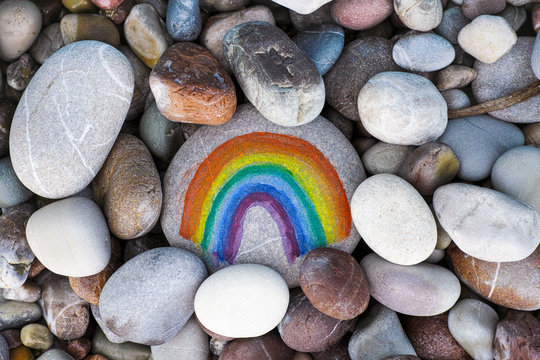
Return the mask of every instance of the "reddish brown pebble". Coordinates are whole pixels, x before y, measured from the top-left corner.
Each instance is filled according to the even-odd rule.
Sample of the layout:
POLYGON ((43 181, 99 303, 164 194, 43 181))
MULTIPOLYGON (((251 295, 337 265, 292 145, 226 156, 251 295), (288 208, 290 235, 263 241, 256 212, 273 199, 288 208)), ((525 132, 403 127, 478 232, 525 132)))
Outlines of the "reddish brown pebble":
POLYGON ((363 30, 371 28, 380 23, 392 14, 394 7, 391 0, 336 0, 332 2, 331 12, 333 20, 338 24, 344 27, 354 30, 363 30))
POLYGON ((173 44, 164 52, 150 74, 150 86, 160 112, 171 121, 215 125, 219 125, 228 121, 234 113, 237 105, 235 87, 230 77, 208 50, 197 44, 184 42, 173 44))
POLYGON ((108 264, 105 269, 95 275, 84 277, 69 277, 70 286, 77 295, 89 303, 95 305, 99 305, 99 296, 106 282, 110 277, 122 264, 121 259, 122 259, 119 241, 114 238, 111 238, 111 257, 108 264))
POLYGON ((292 360, 294 356, 295 351, 286 346, 280 337, 276 332, 273 331, 262 336, 253 338, 237 339, 227 344, 219 356, 219 360, 258 360, 262 359, 269 360, 292 360))
POLYGON ((515 359, 524 360, 536 360, 540 359, 540 320, 534 317, 531 313, 511 310, 509 310, 504 318, 497 326, 493 346, 493 354, 496 360, 511 360, 515 359))
POLYGON ((470 358, 465 351, 457 342, 453 337, 448 328, 448 312, 433 316, 425 317, 405 316, 402 322, 406 334, 418 356, 425 360, 458 360, 470 358))
POLYGON ((30 267, 29 273, 28 274, 28 278, 31 279, 38 275, 42 271, 46 268, 45 267, 37 258, 35 258, 30 267))
POLYGON ((70 341, 69 342, 65 350, 68 353, 76 360, 80 360, 84 359, 86 355, 90 352, 91 346, 92 345, 90 340, 86 338, 81 338, 70 341))
POLYGON ((523 260, 512 262, 487 262, 471 257, 460 250, 453 242, 446 251, 453 264, 456 275, 469 287, 484 298, 496 304, 510 308, 520 310, 531 311, 540 309, 540 287, 530 284, 540 284, 540 246, 532 254, 523 260))
POLYGON ((20 337, 20 330, 16 329, 9 329, 0 333, 1 336, 3 336, 7 343, 9 349, 13 349, 23 344, 22 343, 20 337))
POLYGON ((332 318, 318 311, 310 302, 300 289, 296 289, 291 292, 289 306, 284 317, 278 326, 278 329, 285 344, 295 350, 302 352, 321 352, 337 344, 341 339, 353 326, 353 320, 347 320, 345 321, 332 318))
POLYGON ((97 7, 101 9, 108 10, 114 9, 118 7, 122 4, 123 0, 91 0, 97 7))
POLYGON ((300 268, 299 280, 301 288, 313 306, 322 313, 334 318, 342 320, 350 320, 364 312, 368 305, 370 298, 370 292, 367 279, 361 267, 349 253, 329 247, 314 249, 308 253, 300 268))

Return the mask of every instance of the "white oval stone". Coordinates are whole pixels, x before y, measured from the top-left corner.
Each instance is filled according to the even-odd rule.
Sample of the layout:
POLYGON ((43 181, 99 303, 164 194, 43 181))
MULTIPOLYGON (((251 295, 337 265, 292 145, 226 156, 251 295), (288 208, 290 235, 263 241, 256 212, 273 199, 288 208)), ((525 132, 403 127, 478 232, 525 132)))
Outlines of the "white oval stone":
POLYGON ((402 265, 411 265, 419 263, 427 259, 435 248, 437 241, 437 229, 435 220, 429 207, 415 188, 400 177, 390 174, 380 174, 371 177, 362 182, 354 193, 351 203, 352 218, 358 231, 368 246, 379 255, 390 262, 402 265))
POLYGON ((460 249, 467 254, 478 259, 490 262, 508 262, 521 260, 529 256, 540 243, 540 214, 527 204, 494 190, 464 183, 453 183, 442 186, 435 191, 433 198, 433 206, 437 217, 441 225, 460 249))
POLYGON ((209 330, 223 336, 237 338, 255 337, 263 335, 277 326, 287 311, 289 300, 289 290, 287 284, 277 272, 265 266, 256 264, 240 264, 227 267, 213 274, 202 283, 196 294, 194 304, 196 315, 201 324, 209 330))
POLYGON ((0 60, 7 62, 14 61, 30 48, 39 35, 42 25, 42 17, 39 9, 33 2, 26 0, 7 0, 0 3, 0 60))
POLYGON ((437 139, 445 130, 447 123, 447 108, 446 101, 434 85, 427 79, 419 75, 401 72, 383 72, 372 77, 360 91, 358 99, 358 109, 362 123, 367 131, 376 138, 387 143, 405 145, 420 145, 437 139))
POLYGON ((46 268, 55 273, 66 276, 81 277, 93 275, 104 269, 109 261, 111 253, 110 237, 106 221, 99 207, 92 200, 82 197, 73 197, 54 202, 34 212, 28 220, 26 231, 27 240, 34 254, 46 268))
POLYGON ((395 11, 399 18, 408 28, 419 31, 425 32, 434 29, 441 23, 443 16, 443 7, 441 0, 394 0, 393 2, 395 11))

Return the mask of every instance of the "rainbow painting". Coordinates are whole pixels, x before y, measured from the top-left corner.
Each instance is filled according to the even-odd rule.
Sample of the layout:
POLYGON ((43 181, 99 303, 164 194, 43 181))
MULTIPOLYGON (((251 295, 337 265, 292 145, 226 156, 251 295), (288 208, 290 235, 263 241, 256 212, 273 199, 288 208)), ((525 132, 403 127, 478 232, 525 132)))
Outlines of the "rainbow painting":
POLYGON ((348 199, 338 174, 325 156, 311 143, 293 136, 264 132, 255 132, 233 138, 216 147, 198 167, 186 191, 179 235, 199 245, 206 254, 212 254, 217 261, 232 264, 236 258, 242 238, 243 226, 247 211, 254 206, 261 206, 269 213, 279 229, 285 254, 289 263, 294 263, 295 259, 313 249, 344 240, 349 236, 351 228, 351 215, 348 199))

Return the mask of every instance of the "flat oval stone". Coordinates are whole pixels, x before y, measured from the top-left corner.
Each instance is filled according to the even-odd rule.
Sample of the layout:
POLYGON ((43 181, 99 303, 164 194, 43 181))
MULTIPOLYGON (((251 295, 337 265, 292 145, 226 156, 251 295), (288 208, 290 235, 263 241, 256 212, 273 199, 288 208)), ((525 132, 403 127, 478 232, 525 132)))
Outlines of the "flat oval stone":
POLYGON ((202 27, 202 23, 199 6, 199 0, 170 0, 168 3, 166 19, 167 29, 170 36, 176 41, 193 41, 198 38, 202 27))
POLYGON ((418 72, 427 72, 436 71, 445 68, 453 62, 455 57, 455 52, 453 47, 447 40, 440 36, 428 33, 409 35, 401 37, 394 45, 393 50, 393 58, 397 65, 406 70, 418 72))
POLYGON ((30 281, 26 281, 23 285, 17 288, 7 288, 3 289, 2 295, 4 299, 9 300, 21 301, 26 302, 34 302, 38 301, 41 297, 41 288, 36 284, 30 281))
POLYGON ((368 279, 372 297, 382 304, 399 313, 416 316, 430 316, 440 314, 450 309, 458 299, 461 291, 460 283, 454 274, 447 269, 437 265, 424 263, 408 266, 399 265, 388 262, 376 254, 372 253, 364 257, 360 263, 368 279))
POLYGON ((27 222, 26 233, 28 242, 33 252, 48 269, 60 275, 81 277, 93 275, 104 269, 109 261, 111 252, 110 245, 110 238, 106 221, 99 207, 92 201, 83 197, 73 197, 54 202, 34 212, 27 222))
POLYGON ((342 53, 337 61, 324 77, 326 92, 326 99, 329 105, 349 119, 356 121, 360 121, 360 117, 358 113, 358 95, 363 86, 376 74, 387 71, 398 71, 399 67, 395 63, 392 57, 392 44, 389 40, 380 37, 368 36, 368 37, 355 40, 352 41, 345 46, 342 53), (362 67, 357 65, 362 63, 362 67))
POLYGON ((169 163, 180 147, 184 142, 182 128, 180 123, 171 121, 161 114, 154 101, 145 111, 139 122, 139 133, 141 138, 151 153, 163 161, 169 163))
POLYGON ((62 37, 62 33, 60 27, 60 23, 55 22, 43 29, 29 50, 29 53, 32 57, 37 63, 42 64, 59 49, 64 46, 64 41, 62 37))
POLYGON ((459 65, 450 65, 437 73, 436 81, 436 85, 438 89, 442 91, 457 88, 462 88, 468 85, 476 78, 477 74, 476 70, 465 66, 459 65))
POLYGON ((353 320, 341 320, 335 319, 320 312, 312 305, 299 288, 291 292, 291 299, 286 314, 277 327, 282 339, 288 347, 298 351, 307 352, 314 352, 323 351, 338 343, 341 339, 353 326, 353 320))
POLYGON ((235 111, 237 101, 235 87, 231 78, 206 48, 193 43, 183 42, 172 45, 164 52, 150 74, 149 84, 156 101, 157 107, 164 116, 172 121, 214 125, 220 125, 230 120, 235 111))
POLYGON ((33 193, 22 184, 18 178, 13 168, 11 161, 9 157, 0 159, 0 208, 6 208, 21 204, 32 197, 33 193))
POLYGON ((102 15, 94 14, 69 14, 64 16, 60 22, 60 26, 63 40, 65 45, 75 42, 86 40, 91 40, 100 41, 116 47, 120 44, 120 36, 116 27, 112 21, 102 15))
POLYGON ((54 337, 47 327, 39 324, 28 324, 23 327, 20 334, 22 343, 26 346, 32 349, 42 350, 46 350, 50 348, 53 344, 54 337))
POLYGON ((470 19, 473 19, 481 15, 490 15, 497 14, 504 10, 506 5, 506 0, 463 0, 462 7, 462 11, 465 16, 470 19))
POLYGON ((496 328, 499 318, 495 310, 480 300, 472 299, 464 299, 455 304, 448 314, 448 327, 452 335, 461 346, 475 359, 493 359, 492 346, 496 328))
POLYGON ((459 89, 449 89, 451 90, 441 91, 441 94, 444 98, 447 104, 448 109, 451 110, 464 108, 470 106, 470 100, 467 94, 463 91, 459 89))
POLYGON ((223 41, 224 55, 244 93, 249 100, 265 118, 279 125, 288 126, 295 126, 307 123, 315 119, 320 113, 324 105, 325 94, 323 81, 316 67, 306 54, 300 50, 284 32, 276 27, 265 22, 251 22, 236 26, 227 33, 223 41))
POLYGON ((498 158, 493 167, 491 175, 491 179, 494 189, 504 193, 527 203, 540 212, 540 149, 529 146, 520 146, 512 149, 506 152, 498 158))
POLYGON ((231 29, 240 24, 252 21, 264 21, 275 26, 275 20, 271 11, 268 7, 260 5, 255 5, 244 9, 229 13, 222 13, 212 16, 205 22, 199 38, 200 43, 209 50, 212 54, 228 72, 231 72, 230 66, 225 59, 222 42, 227 32, 231 29))
POLYGON ((287 285, 281 276, 272 269, 262 265, 254 264, 239 264, 219 270, 202 283, 197 292, 194 305, 196 316, 203 326, 211 331, 223 336, 235 338, 254 337, 262 335, 273 329, 281 320, 286 312, 289 301, 289 293, 287 285))
POLYGON ((371 28, 375 26, 383 21, 392 14, 393 11, 392 0, 336 0, 332 2, 331 11, 332 19, 338 24, 349 29, 356 30, 363 30, 371 28))
POLYGON ((437 230, 435 221, 431 211, 421 195, 408 183, 396 175, 388 174, 381 174, 370 177, 362 182, 355 192, 351 201, 351 210, 354 223, 360 234, 368 246, 383 258, 396 264, 405 265, 417 264, 428 258, 435 248, 437 240, 437 230))
POLYGON ((246 360, 257 360, 261 359, 270 360, 281 360, 288 359, 293 360, 295 351, 287 346, 283 341, 277 332, 273 331, 264 335, 254 338, 239 339, 229 342, 225 347, 219 356, 219 360, 235 360, 239 359, 246 360))
POLYGON ((368 132, 379 140, 394 144, 407 145, 420 145, 437 139, 444 131, 447 125, 447 106, 445 100, 433 84, 425 78, 418 75, 401 72, 385 72, 373 76, 361 90, 358 96, 358 110, 362 123, 368 132))
POLYGON ((455 273, 465 284, 482 297, 496 304, 517 310, 532 311, 540 309, 540 289, 535 287, 529 285, 540 282, 540 247, 532 254, 523 260, 511 262, 488 262, 477 259, 462 252, 456 245, 451 244, 447 251, 454 268, 455 273))
POLYGON ((434 193, 433 202, 435 212, 442 226, 460 249, 469 255, 484 261, 499 262, 509 262, 522 260, 530 255, 540 243, 540 214, 528 205, 497 191, 463 183, 453 183, 441 187, 434 193))
POLYGON ((133 239, 147 234, 156 224, 161 213, 162 197, 161 181, 157 170, 150 153, 142 141, 133 135, 125 134, 120 134, 102 168, 93 181, 93 188, 95 199, 102 208, 110 230, 113 234, 121 239, 133 239))
POLYGON ((540 357, 540 351, 538 347, 540 330, 540 320, 534 317, 531 313, 509 310, 503 320, 497 324, 493 346, 493 353, 496 359, 500 359, 509 360, 515 358, 520 358, 530 360, 540 357))
POLYGON ((0 5, 0 59, 6 62, 10 62, 16 59, 29 49, 38 36, 42 26, 42 17, 39 9, 35 4, 30 1, 24 0, 5 0, 0 5))
POLYGON ((457 177, 467 181, 479 181, 487 178, 490 174, 493 166, 498 157, 511 148, 523 145, 524 141, 524 135, 517 126, 496 119, 486 114, 450 120, 445 131, 439 139, 439 141, 451 147, 461 163, 457 177))
POLYGON ((209 342, 208 335, 202 330, 197 321, 195 316, 192 316, 188 321, 173 338, 161 345, 151 346, 151 349, 153 360, 189 359, 192 360, 207 360, 209 355, 209 342))
POLYGON ((56 52, 37 72, 24 93, 14 115, 10 135, 10 152, 14 170, 23 184, 36 194, 49 198, 62 198, 76 193, 86 187, 96 175, 106 158, 120 129, 129 108, 133 91, 133 70, 125 56, 109 45, 95 41, 81 41, 66 46, 56 52))
POLYGON ((438 0, 394 0, 394 8, 399 18, 403 23, 406 26, 411 29, 424 32, 434 29, 440 24, 443 16, 443 8, 442 1, 438 0))
POLYGON ((298 13, 303 14, 308 14, 313 12, 319 8, 323 5, 333 0, 271 0, 280 5, 290 9, 298 13))
POLYGON ((430 196, 439 187, 452 181, 458 172, 460 164, 456 155, 450 147, 440 142, 436 141, 427 143, 417 148, 409 154, 403 161, 399 170, 399 176, 414 186, 419 193, 425 196, 430 196))
MULTIPOLYGON (((478 103, 510 95, 510 94, 539 80, 532 71, 531 60, 531 56, 533 47, 535 41, 533 37, 518 37, 517 42, 508 53, 493 64, 486 64, 479 61, 475 62, 474 67, 478 74, 476 78, 472 83, 472 88, 475 99, 478 103)), ((499 119, 515 123, 534 123, 539 121, 540 117, 540 95, 537 95, 505 109, 490 112, 489 114, 499 119)))
POLYGON ((34 303, 30 303, 15 301, 8 301, 0 304, 0 331, 15 328, 20 328, 27 324, 34 322, 41 318, 41 311, 38 305, 34 303))
POLYGON ((316 309, 327 315, 340 320, 350 320, 364 312, 368 305, 370 297, 368 282, 360 266, 352 256, 347 252, 331 248, 319 248, 309 252, 301 265, 299 280, 302 290, 316 309))
POLYGON ((404 317, 403 326, 408 338, 413 346, 418 356, 423 359, 444 360, 457 360, 468 359, 467 353, 454 338, 448 327, 448 313, 445 313, 437 315, 425 317, 408 316, 404 317))
MULTIPOLYGON (((349 354, 351 359, 382 359, 388 356, 400 354, 404 356, 408 355, 415 359, 416 353, 405 333, 402 327, 397 314, 393 311, 381 304, 375 303, 366 314, 359 318, 348 345, 349 354)), ((400 360, 408 360, 408 356, 400 360)))
POLYGON ((499 16, 485 15, 480 15, 474 19, 471 23, 463 27, 459 33, 458 38, 459 45, 468 53, 478 60, 484 63, 492 64, 508 53, 517 41, 517 36, 515 32, 505 19, 499 16))
POLYGON ((150 68, 153 68, 162 54, 169 46, 172 42, 166 30, 166 26, 164 22, 160 17, 156 9, 151 4, 142 3, 134 6, 131 10, 124 23, 124 33, 127 43, 135 54, 150 68))
POLYGON ((300 49, 306 52, 309 57, 315 64, 322 77, 332 67, 339 57, 343 49, 345 37, 343 30, 340 26, 332 24, 321 24, 323 25, 313 27, 299 33, 292 39, 300 49))
POLYGON ((107 281, 101 293, 99 300, 99 312, 103 321, 111 331, 124 341, 131 341, 148 345, 161 345, 175 336, 193 313, 193 302, 196 290, 207 275, 205 266, 196 256, 184 250, 168 247, 163 247, 148 251, 133 258, 120 267, 107 281), (156 298, 155 293, 163 294, 156 298))
POLYGON ((252 263, 266 265, 279 272, 291 287, 298 286, 299 266, 308 250, 329 245, 351 253, 360 238, 351 221, 349 201, 355 189, 366 176, 356 151, 341 132, 326 119, 319 117, 305 126, 283 127, 267 121, 253 106, 246 104, 240 106, 231 120, 220 127, 206 126, 199 129, 185 142, 171 162, 164 179, 164 203, 161 226, 170 244, 190 251, 200 256, 212 272, 231 264, 252 263), (284 197, 273 191, 274 187, 283 191, 284 197), (309 218, 299 216, 309 211, 309 218), (306 194, 298 198, 300 189, 306 194), (228 219, 234 214, 235 223, 228 219), (204 228, 214 230, 205 234, 204 228), (289 209, 291 217, 283 209, 289 209))
POLYGON ((443 37, 453 44, 458 44, 458 35, 460 30, 466 25, 470 23, 470 20, 464 16, 462 11, 460 7, 454 7, 446 9, 443 13, 443 17, 439 25, 434 29, 435 33, 443 37))

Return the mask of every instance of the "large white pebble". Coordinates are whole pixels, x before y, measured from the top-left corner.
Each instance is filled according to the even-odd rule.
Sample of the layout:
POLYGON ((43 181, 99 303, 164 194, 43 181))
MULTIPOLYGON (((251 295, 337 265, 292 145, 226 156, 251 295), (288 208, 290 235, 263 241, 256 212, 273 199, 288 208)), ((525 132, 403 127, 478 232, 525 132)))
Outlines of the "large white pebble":
POLYGON ((66 276, 81 277, 93 275, 104 269, 109 261, 111 253, 110 237, 106 221, 100 209, 92 200, 82 197, 74 197, 54 202, 34 212, 28 220, 26 231, 27 240, 34 254, 46 268, 55 273, 66 276))
POLYGON ((390 174, 380 174, 371 177, 361 183, 353 195, 351 203, 351 210, 354 224, 367 245, 383 258, 391 262, 402 265, 411 265, 419 263, 428 258, 435 248, 437 240, 437 229, 435 220, 429 207, 422 197, 414 187, 400 177, 390 174))
POLYGON ((383 72, 372 77, 360 91, 358 99, 358 109, 362 123, 367 131, 375 137, 387 143, 405 145, 421 145, 437 139, 445 130, 448 118, 446 101, 434 85, 427 79, 419 75, 401 72, 383 72))
POLYGON ((220 270, 209 277, 202 283, 196 294, 194 304, 196 315, 201 324, 209 330, 223 336, 237 338, 255 337, 263 335, 277 326, 287 311, 289 300, 289 290, 287 284, 277 272, 266 266, 255 264, 239 264, 230 266, 220 270))

